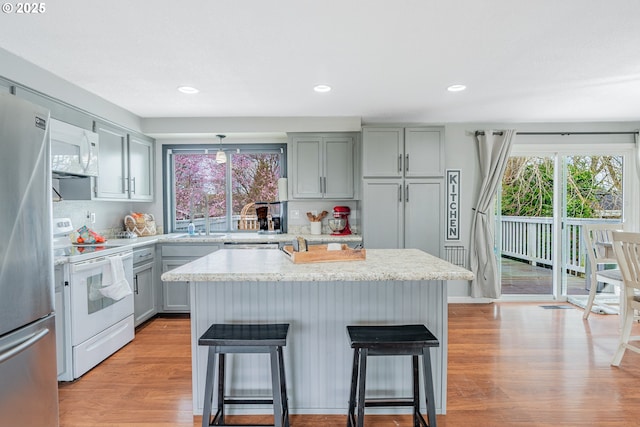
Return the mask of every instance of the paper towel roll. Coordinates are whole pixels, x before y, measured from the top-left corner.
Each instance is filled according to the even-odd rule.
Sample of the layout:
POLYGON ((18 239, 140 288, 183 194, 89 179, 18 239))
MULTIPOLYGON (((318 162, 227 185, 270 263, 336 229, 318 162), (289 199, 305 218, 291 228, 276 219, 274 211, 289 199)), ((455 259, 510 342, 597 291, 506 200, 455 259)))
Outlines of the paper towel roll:
POLYGON ((287 201, 288 199, 288 187, 287 178, 279 178, 277 183, 278 185, 278 200, 281 201, 287 201))

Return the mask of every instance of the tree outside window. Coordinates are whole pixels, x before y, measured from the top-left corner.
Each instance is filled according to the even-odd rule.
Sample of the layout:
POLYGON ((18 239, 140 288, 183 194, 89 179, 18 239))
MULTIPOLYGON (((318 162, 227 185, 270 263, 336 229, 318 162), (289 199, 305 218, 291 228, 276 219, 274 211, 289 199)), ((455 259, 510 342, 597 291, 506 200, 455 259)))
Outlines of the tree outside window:
POLYGON ((275 202, 278 196, 277 181, 283 174, 283 166, 286 162, 280 146, 261 146, 264 148, 243 148, 238 152, 233 148, 227 148, 227 163, 218 164, 215 159, 215 153, 208 153, 201 150, 171 148, 169 152, 171 168, 169 180, 173 194, 173 202, 169 212, 172 231, 186 231, 189 222, 194 222, 197 229, 203 230, 208 219, 210 231, 220 231, 225 232, 237 230, 237 221, 244 206, 253 202, 275 202))

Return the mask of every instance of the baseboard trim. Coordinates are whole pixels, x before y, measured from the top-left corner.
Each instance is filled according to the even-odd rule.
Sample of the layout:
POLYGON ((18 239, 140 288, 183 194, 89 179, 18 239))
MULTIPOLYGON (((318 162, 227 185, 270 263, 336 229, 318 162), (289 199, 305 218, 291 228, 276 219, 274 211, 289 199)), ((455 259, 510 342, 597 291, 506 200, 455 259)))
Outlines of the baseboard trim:
POLYGON ((468 296, 457 296, 455 297, 448 297, 448 303, 451 304, 463 304, 461 303, 467 304, 471 303, 484 304, 488 304, 493 302, 494 300, 490 298, 475 298, 468 296))

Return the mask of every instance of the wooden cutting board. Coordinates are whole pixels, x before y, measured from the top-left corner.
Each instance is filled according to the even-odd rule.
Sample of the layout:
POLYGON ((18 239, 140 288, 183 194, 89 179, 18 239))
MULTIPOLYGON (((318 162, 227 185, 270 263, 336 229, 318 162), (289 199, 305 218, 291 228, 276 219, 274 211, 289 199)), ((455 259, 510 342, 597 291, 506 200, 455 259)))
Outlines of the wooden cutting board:
POLYGON ((346 261, 361 261, 366 259, 366 249, 352 249, 346 244, 341 245, 342 250, 327 250, 327 245, 309 245, 307 252, 295 252, 290 244, 283 247, 283 251, 293 263, 297 264, 306 263, 331 262, 346 261))

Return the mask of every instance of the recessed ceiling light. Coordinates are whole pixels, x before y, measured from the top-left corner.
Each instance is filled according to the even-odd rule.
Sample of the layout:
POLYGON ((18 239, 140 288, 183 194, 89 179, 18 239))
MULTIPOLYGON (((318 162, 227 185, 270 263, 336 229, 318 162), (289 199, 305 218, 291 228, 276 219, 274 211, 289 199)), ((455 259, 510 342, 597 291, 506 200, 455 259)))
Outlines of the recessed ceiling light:
POLYGON ((455 84, 448 87, 447 90, 451 92, 455 92, 462 91, 466 89, 466 86, 461 84, 455 84))
POLYGON ((314 91, 319 92, 327 92, 331 91, 332 88, 330 86, 322 84, 321 84, 314 86, 314 91))
POLYGON ((179 86, 178 89, 181 92, 187 94, 195 94, 199 92, 200 91, 196 88, 189 86, 179 86))

